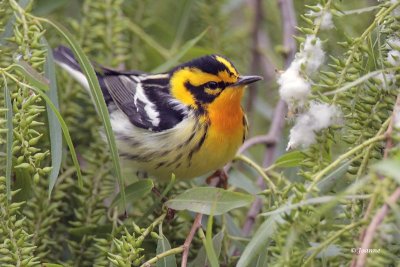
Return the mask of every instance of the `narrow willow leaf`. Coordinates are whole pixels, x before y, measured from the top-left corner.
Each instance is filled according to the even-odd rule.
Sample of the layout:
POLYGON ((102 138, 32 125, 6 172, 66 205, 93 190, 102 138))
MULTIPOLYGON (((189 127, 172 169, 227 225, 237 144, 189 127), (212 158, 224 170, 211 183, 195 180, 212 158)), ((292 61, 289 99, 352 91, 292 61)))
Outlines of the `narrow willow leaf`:
POLYGON ((182 1, 184 2, 181 6, 180 4, 181 10, 179 11, 180 17, 177 21, 175 36, 174 41, 172 45, 170 51, 175 51, 180 48, 179 47, 180 45, 185 32, 189 24, 190 18, 192 13, 192 9, 194 5, 195 1, 193 0, 182 1))
POLYGON ((47 91, 49 87, 49 81, 46 79, 34 69, 26 62, 22 60, 17 60, 16 59, 15 64, 12 65, 14 70, 21 73, 28 80, 31 85, 43 91, 47 91))
MULTIPOLYGON (((130 203, 138 199, 143 197, 149 193, 152 189, 154 185, 153 181, 150 179, 146 179, 144 180, 140 180, 130 185, 125 188, 126 201, 130 203)), ((121 203, 122 199, 121 193, 118 193, 112 202, 111 207, 111 208, 121 203)))
MULTIPOLYGON (((160 223, 159 230, 159 234, 160 238, 157 243, 156 255, 157 254, 158 255, 162 253, 171 249, 171 246, 168 240, 164 235, 162 231, 162 226, 160 223)), ((176 259, 175 255, 172 255, 165 257, 157 261, 157 267, 176 267, 177 265, 176 259)))
POLYGON ((5 106, 7 110, 6 121, 7 129, 6 160, 6 186, 7 200, 11 201, 11 183, 12 161, 12 155, 13 133, 13 122, 12 120, 13 116, 13 112, 11 100, 6 78, 3 75, 4 83, 5 106))
MULTIPOLYGON (((49 128, 51 152, 52 169, 49 176, 49 186, 48 191, 49 198, 54 187, 60 170, 62 159, 62 144, 63 144, 61 127, 54 112, 51 109, 47 103, 46 103, 49 128)), ((47 47, 48 52, 44 68, 46 78, 49 80, 49 84, 50 90, 46 92, 46 93, 54 105, 57 110, 59 110, 58 92, 57 85, 54 60, 52 50, 44 38, 43 41, 47 47)))
POLYGON ((303 161, 305 157, 303 153, 300 151, 291 151, 293 152, 286 153, 284 154, 275 161, 274 166, 277 167, 284 167, 282 168, 294 167, 299 166, 302 161, 303 161))
POLYGON ((179 52, 170 58, 163 64, 154 69, 152 72, 156 73, 168 71, 171 67, 175 66, 184 55, 201 40, 208 30, 209 29, 204 30, 204 31, 194 38, 185 43, 179 50, 179 52))
POLYGON ((81 48, 78 43, 69 31, 59 24, 43 18, 36 18, 39 20, 49 24, 61 34, 70 46, 75 56, 78 61, 81 68, 87 79, 94 102, 96 107, 104 126, 105 134, 108 142, 112 160, 115 172, 119 185, 122 200, 125 209, 125 185, 124 178, 122 175, 117 147, 113 131, 112 130, 110 119, 107 107, 95 72, 89 60, 86 56, 81 48))
MULTIPOLYGON (((205 266, 209 265, 204 245, 199 251, 197 254, 196 258, 189 265, 190 267, 205 266)), ((218 259, 220 255, 222 247, 222 243, 224 236, 224 235, 223 231, 220 231, 214 236, 212 240, 213 246, 215 249, 216 255, 218 259)))
POLYGON ((169 53, 168 50, 163 47, 158 43, 149 35, 142 29, 137 25, 131 21, 128 25, 129 29, 133 32, 141 39, 165 58, 168 58, 169 53))
POLYGON ((250 204, 254 200, 254 196, 246 194, 228 191, 223 189, 218 188, 202 187, 197 188, 193 188, 186 191, 174 198, 166 202, 166 206, 172 209, 177 210, 187 210, 199 213, 210 215, 212 211, 213 215, 220 215, 229 211, 236 208, 244 206, 250 204))
POLYGON ((277 223, 283 219, 278 215, 273 215, 263 222, 254 234, 253 237, 248 244, 242 254, 236 266, 237 267, 248 267, 253 260, 258 257, 260 253, 267 245, 270 241, 270 238, 276 233, 277 227, 277 223))
POLYGON ((260 253, 260 254, 257 259, 255 264, 253 265, 256 267, 262 267, 267 266, 267 262, 268 256, 267 258, 267 253, 260 253))
POLYGON ((400 161, 391 159, 388 159, 381 161, 371 167, 378 173, 392 178, 400 185, 400 161))
POLYGON ((370 197, 367 195, 352 195, 346 196, 339 195, 335 196, 324 196, 313 198, 308 199, 294 204, 285 204, 275 210, 259 214, 262 216, 270 216, 275 214, 284 213, 300 207, 311 205, 316 205, 335 201, 336 202, 344 198, 349 199, 366 199, 370 197))
POLYGON ((348 162, 345 162, 339 167, 332 172, 324 178, 324 179, 317 183, 317 187, 319 190, 321 194, 328 192, 337 184, 337 182, 341 181, 344 175, 346 174, 351 162, 347 161, 348 162))
POLYGON ((211 213, 208 219, 206 235, 206 239, 204 244, 207 256, 208 259, 211 266, 212 267, 219 267, 218 259, 217 254, 213 245, 212 232, 213 218, 215 217, 213 216, 214 212, 215 206, 213 206, 211 212, 211 213))

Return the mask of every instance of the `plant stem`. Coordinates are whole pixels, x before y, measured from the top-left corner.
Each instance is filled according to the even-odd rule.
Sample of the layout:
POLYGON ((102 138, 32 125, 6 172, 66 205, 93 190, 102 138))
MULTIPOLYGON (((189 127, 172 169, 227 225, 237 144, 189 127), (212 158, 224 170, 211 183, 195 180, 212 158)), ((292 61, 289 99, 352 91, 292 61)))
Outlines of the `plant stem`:
MULTIPOLYGON (((390 206, 396 203, 397 201, 400 197, 400 187, 398 187, 381 208, 376 214, 369 225, 367 229, 365 234, 364 239, 361 245, 361 249, 368 249, 373 241, 373 237, 378 227, 382 222, 389 211, 390 206)), ((367 253, 360 253, 357 258, 355 262, 353 262, 352 266, 361 267, 365 266, 366 261, 367 253)))
POLYGON ((163 221, 166 215, 166 213, 164 213, 156 219, 142 234, 140 237, 138 237, 137 241, 142 242, 149 233, 159 224, 163 221))
POLYGON ((266 181, 271 191, 275 196, 276 193, 276 187, 272 181, 269 178, 262 168, 256 163, 249 158, 243 155, 237 155, 235 158, 235 160, 240 160, 242 161, 256 170, 261 177, 266 181))
POLYGON ((380 135, 379 135, 367 140, 361 144, 355 147, 344 154, 343 154, 336 159, 336 160, 319 172, 312 178, 313 182, 308 186, 307 191, 309 194, 315 186, 320 180, 325 175, 331 171, 335 168, 344 160, 360 150, 361 150, 366 147, 373 143, 385 140, 388 137, 384 134, 380 135))
POLYGON ((346 232, 364 223, 363 221, 358 221, 358 222, 351 224, 345 227, 339 231, 334 234, 334 235, 327 239, 317 247, 311 249, 315 251, 307 258, 307 259, 303 264, 302 266, 308 266, 314 257, 327 246, 331 243, 341 235, 346 232))
POLYGON ((157 255, 151 259, 142 264, 141 267, 148 267, 153 266, 151 265, 155 263, 158 261, 163 258, 173 255, 181 253, 183 250, 184 252, 184 248, 183 246, 179 246, 179 247, 174 248, 166 251, 157 255))
POLYGON ((183 251, 181 267, 186 267, 188 258, 189 250, 190 245, 197 230, 197 229, 201 227, 201 222, 203 214, 199 213, 198 212, 194 221, 188 236, 187 237, 182 247, 183 247, 183 251))

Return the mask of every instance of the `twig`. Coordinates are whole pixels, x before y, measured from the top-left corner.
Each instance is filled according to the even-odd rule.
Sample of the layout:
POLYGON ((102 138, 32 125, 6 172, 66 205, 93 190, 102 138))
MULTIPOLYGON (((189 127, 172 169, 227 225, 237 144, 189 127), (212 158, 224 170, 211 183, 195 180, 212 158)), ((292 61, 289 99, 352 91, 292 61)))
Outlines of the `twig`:
POLYGON ((151 259, 142 264, 141 267, 148 267, 153 266, 151 265, 155 263, 158 261, 163 258, 173 255, 181 253, 184 249, 184 247, 182 246, 181 246, 165 251, 164 252, 157 255, 151 259))
POLYGON ((297 50, 297 46, 295 41, 293 37, 296 33, 296 26, 297 24, 295 11, 292 0, 279 0, 278 2, 281 13, 281 18, 283 26, 283 45, 285 49, 286 54, 285 55, 285 68, 289 67, 295 55, 297 50))
MULTIPOLYGON (((361 245, 361 249, 368 249, 373 241, 373 237, 379 225, 380 225, 387 214, 389 210, 390 206, 391 206, 397 202, 397 201, 400 197, 400 187, 398 187, 372 219, 365 233, 365 235, 363 241, 361 245)), ((366 261, 367 253, 360 253, 357 258, 355 262, 351 265, 357 267, 361 267, 365 266, 366 261)))
POLYGON ((384 158, 387 158, 390 150, 393 146, 393 141, 391 136, 392 136, 394 122, 398 119, 397 116, 400 111, 400 93, 397 97, 396 101, 391 118, 391 120, 390 122, 386 133, 388 137, 386 141, 386 144, 384 152, 384 158))
MULTIPOLYGON (((266 135, 261 135, 253 137, 245 141, 241 147, 239 149, 237 153, 239 155, 243 153, 251 147, 255 145, 262 144, 266 145, 267 147, 271 145, 276 145, 274 144, 278 141, 275 136, 272 136, 268 134, 264 134, 266 135)), ((232 166, 232 162, 230 162, 224 167, 224 171, 227 173, 228 173, 232 166)))
POLYGON ((271 191, 275 196, 276 192, 276 187, 273 182, 272 182, 268 176, 261 167, 249 158, 243 155, 240 155, 236 156, 235 160, 240 160, 242 161, 251 167, 258 172, 258 173, 263 179, 263 181, 267 182, 268 185, 271 191))
POLYGON ((181 267, 186 267, 187 265, 188 256, 189 252, 189 248, 195 234, 198 228, 201 227, 201 222, 203 214, 199 213, 198 212, 194 221, 188 236, 187 237, 182 247, 183 247, 183 250, 181 267))
MULTIPOLYGON (((282 16, 283 32, 283 44, 285 48, 285 67, 288 67, 293 59, 297 49, 296 47, 296 43, 293 37, 296 32, 296 18, 292 0, 279 0, 279 5, 282 16)), ((270 130, 267 136, 271 137, 271 140, 275 140, 275 142, 271 142, 266 149, 263 163, 263 167, 265 168, 272 164, 275 158, 276 146, 283 129, 285 115, 287 111, 287 107, 284 101, 280 100, 276 106, 270 130)), ((262 202, 261 198, 257 198, 253 203, 247 215, 246 220, 242 229, 242 233, 244 236, 248 236, 252 229, 257 215, 258 215, 262 207, 262 202)), ((265 189, 265 183, 263 177, 259 176, 257 182, 257 183, 262 190, 265 189)))
POLYGON ((277 140, 277 136, 272 136, 271 134, 267 134, 265 135, 261 135, 253 137, 245 141, 238 151, 238 155, 242 153, 251 147, 258 144, 264 144, 267 146, 276 144, 277 140))
MULTIPOLYGON (((250 70, 252 74, 256 74, 259 69, 261 64, 260 59, 260 51, 259 53, 260 46, 259 39, 262 21, 263 21, 263 9, 262 0, 251 0, 250 3, 254 13, 254 17, 252 31, 252 40, 251 55, 252 59, 251 66, 251 70, 250 70)), ((254 84, 249 86, 250 88, 246 105, 246 110, 249 115, 253 109, 253 105, 256 95, 256 85, 254 84)))

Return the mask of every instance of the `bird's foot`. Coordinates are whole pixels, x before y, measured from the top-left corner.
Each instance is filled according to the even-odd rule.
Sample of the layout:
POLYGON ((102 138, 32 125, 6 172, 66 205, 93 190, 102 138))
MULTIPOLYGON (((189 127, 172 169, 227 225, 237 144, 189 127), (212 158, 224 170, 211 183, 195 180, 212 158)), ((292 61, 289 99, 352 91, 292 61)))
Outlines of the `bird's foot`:
POLYGON ((221 188, 227 189, 228 185, 228 176, 226 172, 222 169, 220 169, 216 171, 206 179, 206 183, 213 186, 221 188))

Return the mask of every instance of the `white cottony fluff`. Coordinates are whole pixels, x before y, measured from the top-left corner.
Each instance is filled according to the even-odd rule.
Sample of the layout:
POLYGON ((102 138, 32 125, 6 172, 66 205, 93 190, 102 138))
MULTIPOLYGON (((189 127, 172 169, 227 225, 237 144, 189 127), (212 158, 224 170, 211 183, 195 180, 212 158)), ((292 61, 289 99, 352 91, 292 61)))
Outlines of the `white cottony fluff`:
POLYGON ((290 106, 302 106, 306 103, 311 91, 311 85, 302 75, 300 71, 304 69, 306 74, 311 75, 320 67, 324 60, 325 54, 322 48, 321 40, 313 35, 308 35, 304 43, 304 45, 301 51, 297 53, 295 58, 288 69, 283 73, 281 75, 278 80, 280 95, 283 100, 290 106))
POLYGON ((387 56, 387 60, 392 66, 396 67, 400 66, 400 51, 394 50, 390 50, 392 51, 389 51, 387 56))
POLYGON ((389 50, 391 47, 391 49, 395 49, 399 50, 400 48, 400 38, 394 37, 392 37, 387 40, 389 50))
MULTIPOLYGON (((392 12, 392 15, 398 17, 396 16, 400 16, 400 6, 396 7, 392 12)), ((390 1, 392 5, 398 3, 399 0, 392 0, 390 1)))
POLYGON ((393 85, 395 85, 396 79, 395 74, 392 72, 388 72, 390 73, 380 73, 375 77, 381 81, 381 85, 380 86, 381 88, 386 90, 393 89, 393 85))
POLYGON ((309 18, 310 17, 314 18, 314 25, 320 25, 320 28, 323 30, 327 29, 325 30, 331 29, 335 26, 334 25, 332 18, 332 14, 329 10, 325 10, 325 12, 322 11, 323 9, 322 5, 318 4, 317 7, 319 7, 320 11, 316 12, 316 11, 311 10, 306 14, 309 18))
POLYGON ((306 102, 311 92, 311 87, 310 83, 305 80, 300 74, 299 69, 300 71, 300 64, 296 64, 293 62, 289 68, 282 74, 278 80, 278 82, 280 85, 280 96, 284 101, 290 105, 298 105, 303 106, 306 102))
POLYGON ((322 49, 322 47, 321 40, 313 35, 307 35, 304 45, 303 49, 300 53, 300 60, 302 60, 306 66, 306 68, 307 74, 311 75, 311 74, 315 73, 318 68, 323 64, 325 56, 325 52, 322 49))
POLYGON ((310 103, 310 109, 305 113, 297 117, 296 122, 294 126, 290 132, 290 136, 288 144, 287 149, 291 149, 299 147, 307 147, 315 142, 316 132, 328 127, 335 123, 339 123, 341 119, 341 113, 339 109, 335 106, 317 102, 314 101, 310 103))

